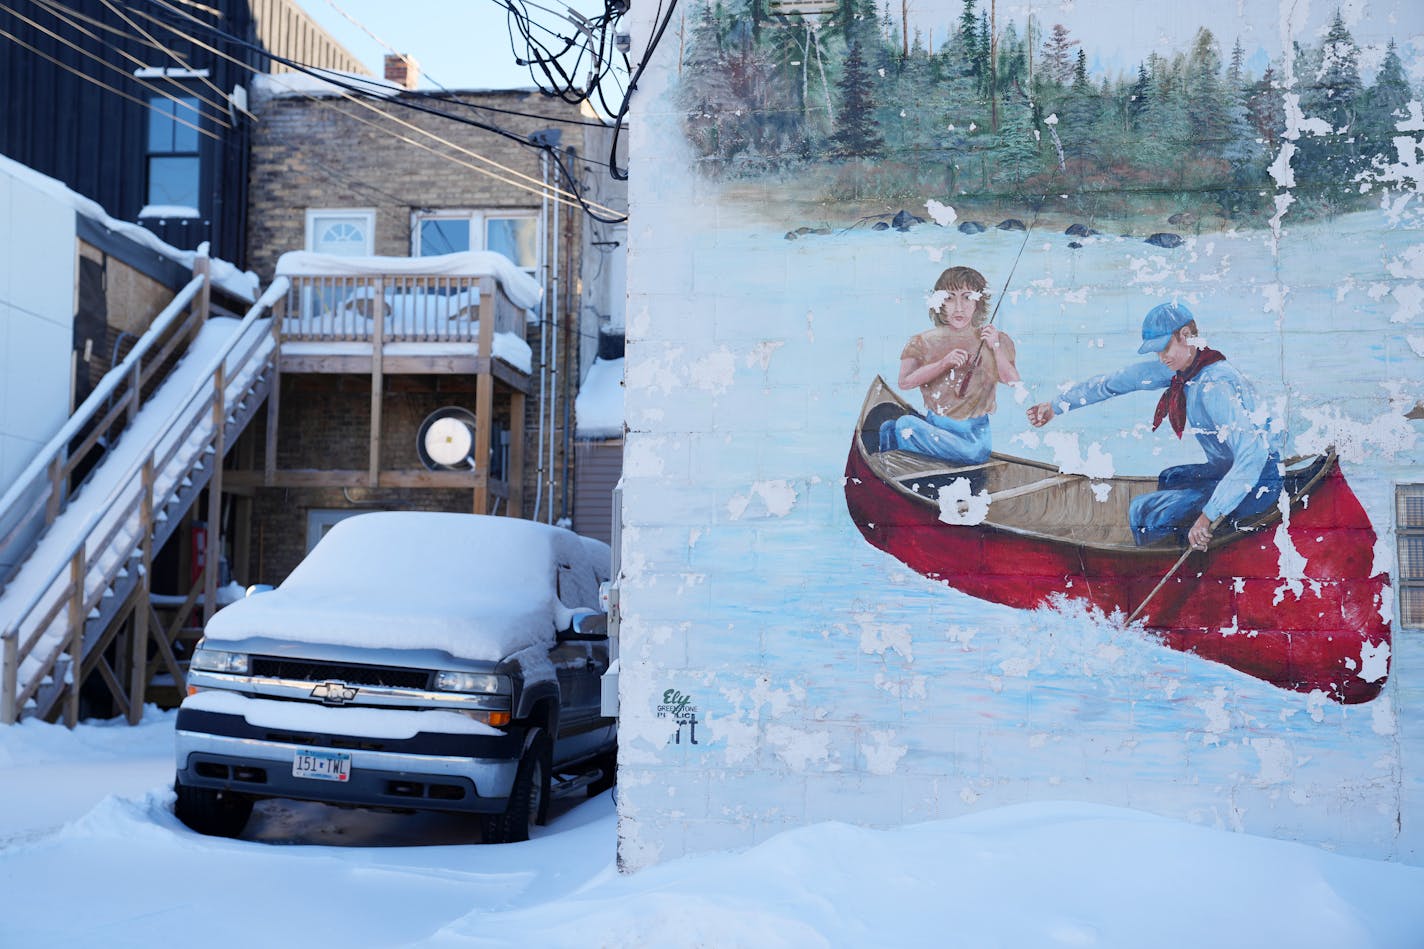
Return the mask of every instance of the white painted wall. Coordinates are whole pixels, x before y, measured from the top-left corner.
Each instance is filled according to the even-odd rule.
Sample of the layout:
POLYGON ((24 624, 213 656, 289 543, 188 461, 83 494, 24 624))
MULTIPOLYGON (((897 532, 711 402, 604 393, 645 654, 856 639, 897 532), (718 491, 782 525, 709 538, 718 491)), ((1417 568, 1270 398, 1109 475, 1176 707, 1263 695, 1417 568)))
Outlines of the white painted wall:
POLYGON ((75 307, 76 233, 74 207, 36 184, 32 176, 13 173, 11 163, 0 163, 0 485, 8 485, 66 420, 70 408, 72 327, 75 307))
MULTIPOLYGON (((694 851, 753 845, 787 828, 827 819, 890 827, 1034 799, 1092 800, 1374 857, 1424 862, 1424 643, 1419 632, 1395 628, 1388 686, 1374 701, 1354 706, 1276 687, 1224 666, 1159 646, 1141 631, 1076 608, 1017 610, 973 598, 917 574, 867 544, 849 519, 841 480, 857 412, 876 374, 893 379, 905 337, 925 327, 925 298, 942 266, 982 266, 997 291, 1022 236, 921 226, 903 234, 854 228, 855 215, 827 221, 816 208, 779 212, 773 185, 726 185, 699 176, 684 147, 673 83, 676 43, 667 44, 640 80, 631 134, 632 168, 627 337, 620 722, 620 865, 631 870, 694 851), (826 225, 831 233, 786 239, 796 227, 826 225)), ((1332 444, 1378 535, 1377 562, 1394 569, 1393 485, 1424 480, 1424 431, 1402 415, 1424 393, 1423 220, 1417 192, 1381 209, 1315 221, 1287 214, 1278 240, 1266 229, 1203 233, 1172 254, 1114 234, 1071 250, 1061 222, 1028 242, 999 324, 1018 341, 1023 398, 1003 388, 993 424, 995 448, 1052 462, 1073 451, 1104 453, 1119 474, 1147 474, 1201 457, 1193 444, 1147 430, 1156 396, 1121 400, 1055 421, 1056 444, 1026 425, 1024 403, 1049 399, 1061 384, 1134 361, 1145 309, 1181 293, 1211 339, 1251 379, 1303 453, 1332 444)), ((1388 2, 1368 40, 1419 34, 1419 9, 1388 2)), ((647 41, 653 9, 635 7, 634 49, 647 41)), ((1124 1, 1114 9, 1146 30, 1156 15, 1124 1)), ((1270 23, 1279 5, 1252 0, 1244 6, 1270 23)), ((1420 125, 1400 160, 1413 165, 1420 125)))

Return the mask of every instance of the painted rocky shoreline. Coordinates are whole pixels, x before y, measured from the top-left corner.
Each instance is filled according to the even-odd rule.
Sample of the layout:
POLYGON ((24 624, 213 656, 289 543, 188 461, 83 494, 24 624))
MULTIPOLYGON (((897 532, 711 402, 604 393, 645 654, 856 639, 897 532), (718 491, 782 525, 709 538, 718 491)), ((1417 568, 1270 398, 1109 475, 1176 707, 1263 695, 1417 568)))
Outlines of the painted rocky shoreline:
MULTIPOLYGON (((919 226, 940 227, 943 226, 904 209, 895 212, 863 218, 843 228, 832 228, 828 226, 802 226, 786 232, 785 240, 797 240, 808 237, 821 236, 866 227, 870 230, 908 232, 919 226)), ((1008 217, 992 225, 980 220, 967 219, 951 225, 962 234, 971 235, 982 233, 992 228, 1004 231, 1026 231, 1029 225, 1019 218, 1008 217)), ((1145 243, 1165 249, 1172 249, 1184 245, 1185 239, 1180 232, 1160 229, 1140 239, 1145 243)), ((1083 246, 1080 240, 1098 236, 1104 232, 1083 223, 1074 221, 1061 232, 1075 239, 1067 245, 1075 249, 1083 246)), ((1189 212, 1180 212, 1170 216, 1166 222, 1174 227, 1189 228, 1195 225, 1197 217, 1189 212)), ((1132 238, 1136 235, 1123 233, 1121 237, 1132 238)))

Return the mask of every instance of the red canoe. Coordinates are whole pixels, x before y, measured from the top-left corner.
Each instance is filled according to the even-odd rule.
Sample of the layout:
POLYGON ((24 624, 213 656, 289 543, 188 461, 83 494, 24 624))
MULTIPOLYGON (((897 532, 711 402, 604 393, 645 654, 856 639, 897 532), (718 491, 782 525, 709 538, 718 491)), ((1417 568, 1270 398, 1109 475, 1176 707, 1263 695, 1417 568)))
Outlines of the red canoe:
POLYGON ((878 377, 867 397, 847 463, 845 490, 850 515, 868 541, 918 572, 981 599, 1020 608, 1041 607, 1057 595, 1083 600, 1107 614, 1129 615, 1147 600, 1140 621, 1165 645, 1221 663, 1282 688, 1323 694, 1341 703, 1368 702, 1381 692, 1388 672, 1391 632, 1386 615, 1388 575, 1373 572, 1375 531, 1330 453, 1289 462, 1286 483, 1291 499, 1288 536, 1304 567, 1285 570, 1277 538, 1282 515, 1277 510, 1235 530, 1221 529, 1206 551, 1191 553, 1173 577, 1149 600, 1149 595, 1182 555, 1183 548, 1172 542, 1136 547, 1126 524, 1130 499, 1156 489, 1156 477, 1117 477, 1093 481, 1043 463, 996 453, 983 465, 948 467, 942 460, 902 451, 877 452, 880 423, 913 411, 878 377), (982 515, 968 515, 968 504, 977 504, 982 515))

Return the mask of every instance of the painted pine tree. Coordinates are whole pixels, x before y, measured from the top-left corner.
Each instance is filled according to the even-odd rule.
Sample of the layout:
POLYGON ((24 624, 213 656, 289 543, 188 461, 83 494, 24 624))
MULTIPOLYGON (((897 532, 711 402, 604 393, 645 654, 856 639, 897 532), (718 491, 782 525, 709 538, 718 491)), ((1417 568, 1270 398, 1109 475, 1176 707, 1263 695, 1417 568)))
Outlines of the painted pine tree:
POLYGON ((838 84, 840 95, 835 132, 831 140, 832 151, 839 157, 864 158, 879 156, 885 146, 875 120, 875 101, 871 87, 871 74, 864 61, 860 42, 856 40, 851 43, 844 66, 844 72, 838 84))

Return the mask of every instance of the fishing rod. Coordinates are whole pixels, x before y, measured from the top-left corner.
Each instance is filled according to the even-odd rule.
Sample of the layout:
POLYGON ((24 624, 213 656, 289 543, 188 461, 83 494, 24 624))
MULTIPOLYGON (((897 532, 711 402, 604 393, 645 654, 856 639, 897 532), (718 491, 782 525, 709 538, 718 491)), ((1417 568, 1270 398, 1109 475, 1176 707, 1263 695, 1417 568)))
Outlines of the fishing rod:
MULTIPOLYGON (((1043 201, 1042 197, 1035 205, 1034 217, 1025 231, 1025 235, 1023 240, 989 318, 984 325, 992 325, 1002 302, 1006 291, 1011 282, 1028 240, 1039 218, 1043 201)), ((981 360, 986 341, 981 338, 973 358, 970 362, 958 388, 957 395, 962 398, 966 393, 970 380, 981 360)))

